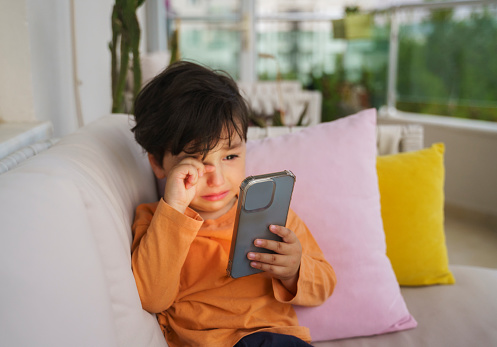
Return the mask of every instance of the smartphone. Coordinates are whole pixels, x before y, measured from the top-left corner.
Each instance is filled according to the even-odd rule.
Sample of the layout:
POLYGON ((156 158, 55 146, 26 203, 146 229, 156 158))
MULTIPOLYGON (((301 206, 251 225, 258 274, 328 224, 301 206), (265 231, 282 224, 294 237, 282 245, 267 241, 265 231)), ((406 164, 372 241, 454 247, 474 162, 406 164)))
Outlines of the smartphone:
POLYGON ((228 275, 233 278, 237 278, 261 272, 263 271, 250 267, 250 261, 247 257, 248 252, 271 253, 275 252, 254 246, 255 239, 267 239, 281 241, 280 237, 268 231, 271 224, 285 226, 296 176, 289 170, 279 172, 247 177, 241 184, 233 233, 227 270, 228 275))

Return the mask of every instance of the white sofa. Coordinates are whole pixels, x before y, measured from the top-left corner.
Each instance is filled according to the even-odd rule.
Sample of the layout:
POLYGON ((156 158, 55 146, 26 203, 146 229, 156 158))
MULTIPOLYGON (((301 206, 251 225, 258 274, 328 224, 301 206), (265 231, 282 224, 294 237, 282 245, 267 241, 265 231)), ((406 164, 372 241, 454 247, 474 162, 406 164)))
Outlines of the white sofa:
MULTIPOLYGON (((0 176, 0 210, 2 251, 0 257, 0 346, 134 346, 167 346, 154 316, 142 310, 130 265, 131 225, 135 208, 139 203, 158 200, 156 183, 144 153, 134 140, 130 131, 131 119, 124 115, 109 115, 62 139, 55 146, 23 163, 18 167, 0 176)), ((451 269, 457 281, 455 285, 401 288, 408 307, 419 324, 415 329, 371 337, 363 337, 334 341, 316 342, 317 346, 497 346, 497 270, 453 265, 451 269)), ((403 139, 399 137, 393 143, 385 137, 399 132, 379 127, 379 146, 398 149, 403 139)))

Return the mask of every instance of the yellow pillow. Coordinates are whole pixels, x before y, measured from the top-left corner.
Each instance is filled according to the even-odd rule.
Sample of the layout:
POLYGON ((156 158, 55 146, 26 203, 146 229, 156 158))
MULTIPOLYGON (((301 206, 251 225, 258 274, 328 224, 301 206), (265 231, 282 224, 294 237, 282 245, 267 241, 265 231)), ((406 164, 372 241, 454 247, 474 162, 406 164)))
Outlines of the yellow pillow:
POLYGON ((400 285, 415 286, 438 284, 451 284, 455 282, 454 278, 448 267, 448 258, 445 240, 444 227, 444 143, 437 143, 428 148, 417 151, 377 157, 377 168, 381 201, 381 212, 383 220, 387 246, 387 255, 391 262, 398 281, 400 285))

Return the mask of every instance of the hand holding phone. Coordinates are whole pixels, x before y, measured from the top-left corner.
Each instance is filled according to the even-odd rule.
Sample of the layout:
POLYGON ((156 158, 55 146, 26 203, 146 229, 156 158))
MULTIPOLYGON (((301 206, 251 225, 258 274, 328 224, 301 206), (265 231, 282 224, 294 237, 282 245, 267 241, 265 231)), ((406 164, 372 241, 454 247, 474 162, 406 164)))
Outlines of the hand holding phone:
POLYGON ((295 294, 297 290, 297 283, 299 276, 299 271, 302 254, 302 247, 299 240, 293 231, 283 226, 270 225, 270 231, 278 235, 282 238, 282 242, 256 239, 254 244, 258 247, 274 251, 274 254, 250 252, 246 255, 251 262, 251 267, 264 271, 274 278, 279 279, 287 289, 291 293, 295 294))
MULTIPOLYGON (((293 261, 295 257, 288 257, 287 251, 291 251, 292 255, 298 252, 300 246, 300 252, 297 256, 300 265, 301 248, 300 244, 294 233, 285 227, 296 175, 287 170, 282 172, 248 177, 241 183, 236 217, 234 227, 227 272, 231 277, 236 278, 249 275, 263 271, 270 272, 283 270, 280 267, 282 262, 293 261), (252 262, 248 257, 253 257, 252 262)), ((277 273, 272 274, 277 277, 277 273)))

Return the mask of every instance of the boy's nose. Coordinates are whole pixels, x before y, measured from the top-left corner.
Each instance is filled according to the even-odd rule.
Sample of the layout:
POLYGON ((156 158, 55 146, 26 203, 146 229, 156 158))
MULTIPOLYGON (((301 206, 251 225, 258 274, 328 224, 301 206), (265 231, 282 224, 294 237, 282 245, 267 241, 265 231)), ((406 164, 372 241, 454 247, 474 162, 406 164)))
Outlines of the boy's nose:
POLYGON ((215 169, 207 174, 207 183, 209 187, 213 187, 220 186, 224 184, 224 176, 222 168, 220 166, 214 165, 215 169))

